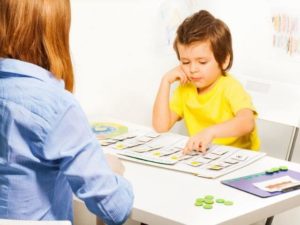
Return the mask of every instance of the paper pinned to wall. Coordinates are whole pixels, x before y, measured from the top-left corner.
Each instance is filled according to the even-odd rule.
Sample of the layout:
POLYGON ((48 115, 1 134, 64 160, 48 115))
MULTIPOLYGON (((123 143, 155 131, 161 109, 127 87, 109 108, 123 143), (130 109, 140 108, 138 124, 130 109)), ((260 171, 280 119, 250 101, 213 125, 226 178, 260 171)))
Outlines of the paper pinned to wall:
POLYGON ((272 16, 273 34, 272 46, 273 46, 272 52, 275 57, 279 57, 283 59, 300 61, 300 13, 299 15, 300 9, 300 4, 292 0, 277 0, 269 1, 272 16))

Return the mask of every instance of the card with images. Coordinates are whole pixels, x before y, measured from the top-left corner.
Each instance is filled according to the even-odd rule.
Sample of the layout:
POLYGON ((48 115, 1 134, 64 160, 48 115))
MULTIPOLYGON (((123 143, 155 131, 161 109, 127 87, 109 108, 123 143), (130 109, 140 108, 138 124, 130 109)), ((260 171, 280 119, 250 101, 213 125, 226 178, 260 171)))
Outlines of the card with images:
POLYGON ((274 192, 281 191, 287 188, 290 188, 294 186, 300 185, 300 181, 293 178, 289 176, 285 176, 281 177, 265 181, 261 182, 253 183, 253 185, 254 185, 262 190, 270 192, 274 192))

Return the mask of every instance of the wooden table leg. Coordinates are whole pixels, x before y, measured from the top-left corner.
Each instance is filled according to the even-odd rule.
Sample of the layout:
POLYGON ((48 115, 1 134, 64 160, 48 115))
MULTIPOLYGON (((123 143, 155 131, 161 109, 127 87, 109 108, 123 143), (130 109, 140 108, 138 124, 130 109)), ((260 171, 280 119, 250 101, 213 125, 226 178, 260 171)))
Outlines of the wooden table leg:
POLYGON ((105 225, 105 224, 100 218, 96 217, 96 224, 99 225, 105 225))

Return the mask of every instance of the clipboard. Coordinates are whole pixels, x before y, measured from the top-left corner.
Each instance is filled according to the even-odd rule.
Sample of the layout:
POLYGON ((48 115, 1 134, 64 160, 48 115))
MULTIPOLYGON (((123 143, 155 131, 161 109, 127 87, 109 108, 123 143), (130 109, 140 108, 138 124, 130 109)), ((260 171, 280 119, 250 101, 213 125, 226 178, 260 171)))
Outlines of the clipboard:
POLYGON ((233 179, 225 180, 221 181, 222 184, 232 187, 251 194, 255 195, 259 197, 264 198, 270 197, 282 194, 291 191, 300 189, 300 185, 299 185, 282 190, 283 191, 270 192, 262 190, 255 186, 254 183, 265 181, 285 176, 290 176, 290 177, 300 181, 300 172, 292 171, 293 170, 289 170, 287 171, 281 171, 271 174, 267 174, 264 172, 249 175, 233 179))

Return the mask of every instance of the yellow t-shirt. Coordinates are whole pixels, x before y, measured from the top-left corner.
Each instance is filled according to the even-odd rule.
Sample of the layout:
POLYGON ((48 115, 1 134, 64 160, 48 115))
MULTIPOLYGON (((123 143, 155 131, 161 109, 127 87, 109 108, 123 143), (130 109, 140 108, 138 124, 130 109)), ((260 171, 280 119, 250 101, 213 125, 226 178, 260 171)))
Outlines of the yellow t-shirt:
MULTIPOLYGON (((256 114, 251 98, 246 92, 240 83, 230 75, 222 76, 215 82, 217 83, 207 92, 202 94, 198 94, 197 89, 194 85, 190 83, 185 85, 181 85, 176 88, 170 102, 170 109, 184 119, 188 132, 192 136, 210 126, 222 123, 233 118, 239 110, 247 108, 252 110, 256 114)), ((256 125, 255 128, 250 134, 240 137, 218 138, 213 140, 214 144, 235 146, 241 148, 255 150, 259 150, 260 144, 256 125)))

